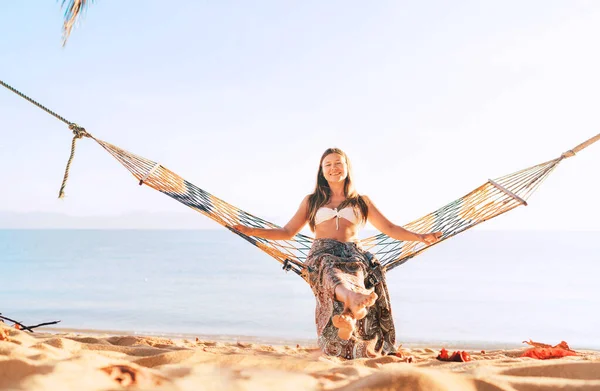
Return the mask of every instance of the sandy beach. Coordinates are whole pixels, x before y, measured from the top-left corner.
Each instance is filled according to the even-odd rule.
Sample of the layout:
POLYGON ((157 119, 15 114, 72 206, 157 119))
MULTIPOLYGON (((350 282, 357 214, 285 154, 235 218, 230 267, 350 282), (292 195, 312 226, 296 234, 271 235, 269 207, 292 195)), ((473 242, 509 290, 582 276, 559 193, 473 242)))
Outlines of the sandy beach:
POLYGON ((87 335, 72 333, 25 332, 0 324, 0 390, 114 390, 125 389, 192 390, 469 390, 600 390, 600 352, 580 351, 574 356, 545 360, 519 357, 531 346, 508 350, 468 350, 471 362, 444 362, 436 359, 441 347, 401 349, 405 357, 390 356, 371 359, 343 360, 322 355, 316 346, 264 345, 240 341, 228 342, 119 335, 87 335))

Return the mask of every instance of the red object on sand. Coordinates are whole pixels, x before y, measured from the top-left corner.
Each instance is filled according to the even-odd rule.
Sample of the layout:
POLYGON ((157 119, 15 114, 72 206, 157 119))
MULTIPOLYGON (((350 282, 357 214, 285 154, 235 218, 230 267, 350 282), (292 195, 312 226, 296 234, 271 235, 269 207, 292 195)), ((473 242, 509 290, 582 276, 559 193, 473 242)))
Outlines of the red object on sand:
POLYGON ((559 344, 552 346, 547 344, 536 342, 531 340, 522 342, 534 347, 527 350, 520 356, 523 357, 528 357, 536 359, 546 359, 559 358, 569 356, 575 356, 578 354, 571 349, 565 341, 561 341, 559 344))
POLYGON ((437 357, 438 360, 442 361, 465 362, 471 361, 471 357, 470 357, 469 353, 468 353, 464 351, 456 351, 450 356, 448 355, 448 351, 444 348, 442 348, 439 355, 437 357))
POLYGON ((439 355, 437 357, 438 360, 447 361, 448 361, 449 357, 448 355, 448 351, 444 348, 442 348, 439 355))
POLYGON ((545 359, 560 358, 568 356, 575 356, 577 355, 574 351, 568 350, 558 347, 551 347, 547 348, 543 347, 538 347, 529 349, 522 354, 521 357, 528 357, 536 359, 545 359))

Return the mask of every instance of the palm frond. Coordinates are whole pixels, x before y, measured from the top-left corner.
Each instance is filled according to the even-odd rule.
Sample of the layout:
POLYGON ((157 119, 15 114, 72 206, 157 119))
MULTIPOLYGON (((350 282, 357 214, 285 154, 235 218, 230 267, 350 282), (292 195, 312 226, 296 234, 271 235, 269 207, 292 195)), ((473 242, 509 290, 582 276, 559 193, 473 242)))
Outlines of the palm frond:
POLYGON ((84 11, 93 0, 62 0, 61 8, 65 8, 63 30, 63 46, 65 45, 70 35, 72 29, 77 21, 84 11))

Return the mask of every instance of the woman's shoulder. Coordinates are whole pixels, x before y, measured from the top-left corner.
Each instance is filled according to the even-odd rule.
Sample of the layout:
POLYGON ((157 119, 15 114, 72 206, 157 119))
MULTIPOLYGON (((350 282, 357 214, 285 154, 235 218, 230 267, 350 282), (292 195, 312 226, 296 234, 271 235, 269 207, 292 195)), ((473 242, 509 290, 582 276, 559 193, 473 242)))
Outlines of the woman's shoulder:
POLYGON ((311 194, 313 193, 307 195, 302 199, 301 203, 302 205, 306 205, 310 204, 311 201, 314 195, 315 194, 311 194))

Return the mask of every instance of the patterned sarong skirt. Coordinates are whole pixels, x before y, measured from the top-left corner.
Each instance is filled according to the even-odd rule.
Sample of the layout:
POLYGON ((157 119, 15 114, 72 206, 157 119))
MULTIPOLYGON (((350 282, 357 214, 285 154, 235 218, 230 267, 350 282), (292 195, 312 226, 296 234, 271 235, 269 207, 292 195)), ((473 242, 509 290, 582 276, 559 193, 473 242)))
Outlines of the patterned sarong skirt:
POLYGON ((315 239, 305 263, 308 270, 308 280, 316 298, 316 322, 319 348, 326 354, 350 359, 354 358, 373 357, 395 353, 395 332, 387 287, 384 274, 378 261, 353 242, 342 242, 331 239, 315 239), (349 340, 339 338, 337 329, 332 322, 332 316, 341 314, 344 309, 343 303, 335 300, 335 287, 342 282, 346 287, 354 291, 369 294, 373 289, 378 297, 374 305, 368 308, 368 313, 366 317, 358 321, 354 332, 349 340))

